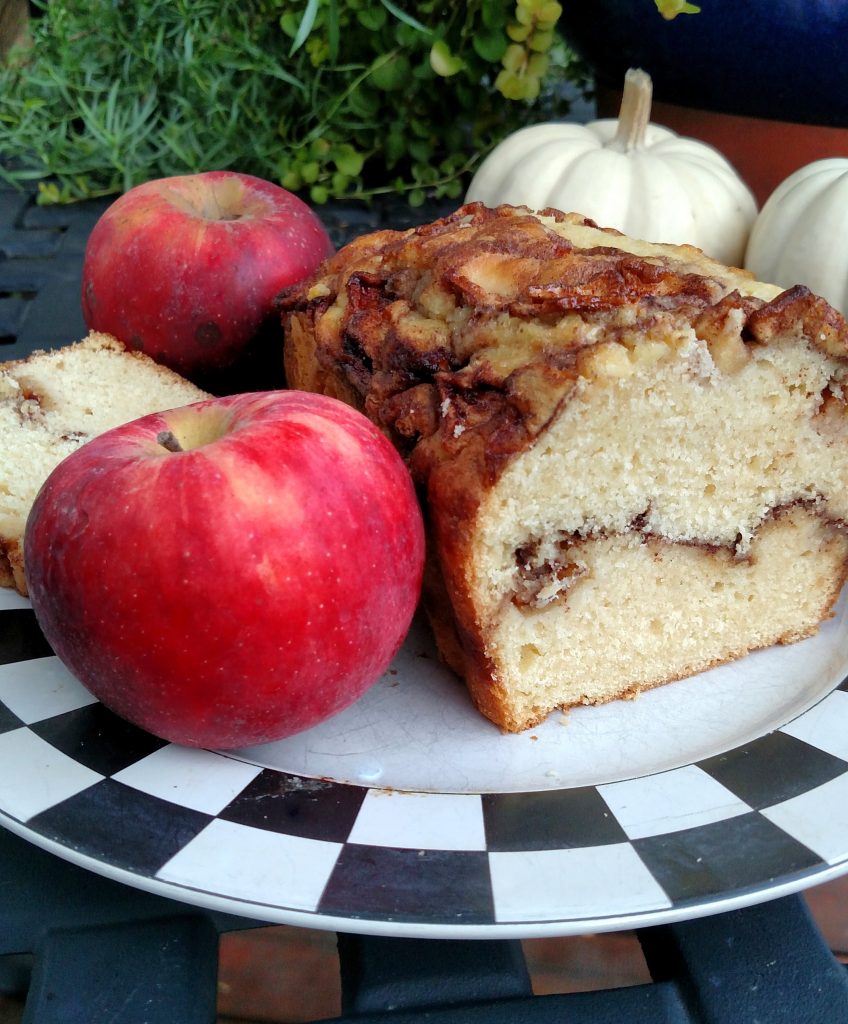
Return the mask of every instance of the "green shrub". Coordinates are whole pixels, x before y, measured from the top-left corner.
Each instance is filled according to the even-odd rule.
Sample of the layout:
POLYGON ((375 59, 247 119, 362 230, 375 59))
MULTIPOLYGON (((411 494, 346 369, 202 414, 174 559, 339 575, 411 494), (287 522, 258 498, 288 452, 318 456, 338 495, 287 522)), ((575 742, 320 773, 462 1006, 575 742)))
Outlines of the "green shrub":
POLYGON ((64 202, 122 191, 151 178, 228 167, 276 181, 318 203, 337 197, 363 197, 386 191, 406 193, 413 206, 428 196, 458 198, 478 161, 496 142, 525 122, 563 113, 562 82, 583 80, 580 65, 554 32, 561 8, 551 0, 475 0, 465 3, 357 0, 40 0, 41 15, 32 20, 32 47, 16 52, 0 71, 0 176, 15 183, 38 181, 43 202, 64 202))

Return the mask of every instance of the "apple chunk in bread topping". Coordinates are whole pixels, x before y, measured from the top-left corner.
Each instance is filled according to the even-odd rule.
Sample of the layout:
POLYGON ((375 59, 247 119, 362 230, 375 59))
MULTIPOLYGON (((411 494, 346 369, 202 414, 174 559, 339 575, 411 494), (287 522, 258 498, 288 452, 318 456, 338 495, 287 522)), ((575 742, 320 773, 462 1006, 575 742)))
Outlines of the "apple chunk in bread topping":
POLYGON ((268 392, 214 399, 137 420, 99 436, 66 458, 48 477, 28 518, 24 543, 29 591, 36 616, 55 653, 94 695, 119 715, 165 739, 192 746, 232 748, 274 740, 308 728, 351 704, 383 673, 406 635, 419 595, 424 557, 423 522, 409 473, 390 442, 363 415, 332 399, 295 392, 268 392))

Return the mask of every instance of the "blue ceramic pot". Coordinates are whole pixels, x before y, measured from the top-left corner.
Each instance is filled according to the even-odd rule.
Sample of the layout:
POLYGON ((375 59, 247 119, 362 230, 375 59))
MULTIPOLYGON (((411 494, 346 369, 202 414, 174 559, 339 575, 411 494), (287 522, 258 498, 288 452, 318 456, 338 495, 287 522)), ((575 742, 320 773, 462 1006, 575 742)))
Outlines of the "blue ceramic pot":
POLYGON ((563 0, 562 28, 567 39, 596 72, 598 86, 620 90, 627 67, 641 67, 653 77, 655 99, 669 103, 727 113, 821 125, 848 126, 848 0, 700 0, 701 13, 666 21, 657 13, 653 0, 563 0))

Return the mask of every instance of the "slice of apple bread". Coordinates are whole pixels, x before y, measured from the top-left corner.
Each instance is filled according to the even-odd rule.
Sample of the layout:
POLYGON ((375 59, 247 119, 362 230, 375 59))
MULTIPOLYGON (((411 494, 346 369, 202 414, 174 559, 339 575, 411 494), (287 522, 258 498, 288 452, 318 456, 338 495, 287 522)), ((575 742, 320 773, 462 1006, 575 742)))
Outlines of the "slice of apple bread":
POLYGON ((333 394, 361 408, 396 440, 420 489, 431 531, 426 606, 444 659, 463 676, 480 711, 505 730, 525 730, 559 707, 608 701, 720 664, 758 648, 808 637, 830 613, 848 571, 848 410, 848 326, 839 313, 802 287, 783 291, 707 259, 698 249, 650 244, 601 229, 578 215, 473 205, 417 230, 368 235, 337 253, 315 278, 281 297, 289 385, 333 394))
POLYGON ((38 490, 53 468, 66 456, 90 438, 147 413, 184 405, 209 396, 179 375, 139 353, 126 351, 118 341, 108 335, 92 333, 83 341, 54 350, 37 352, 27 358, 0 364, 0 586, 15 586, 24 596, 26 592, 22 539, 27 516, 38 490))

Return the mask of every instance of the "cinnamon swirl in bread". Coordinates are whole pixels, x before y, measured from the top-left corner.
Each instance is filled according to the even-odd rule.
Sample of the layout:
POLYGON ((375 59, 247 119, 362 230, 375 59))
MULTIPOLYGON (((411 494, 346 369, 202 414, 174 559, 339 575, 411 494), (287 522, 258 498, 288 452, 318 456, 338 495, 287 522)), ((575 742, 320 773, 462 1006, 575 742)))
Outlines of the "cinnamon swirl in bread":
POLYGON ((525 730, 559 707, 610 701, 739 657, 754 649, 809 637, 832 609, 848 570, 848 327, 839 313, 803 287, 784 291, 708 259, 695 248, 648 244, 602 229, 578 215, 469 205, 448 218, 406 232, 380 231, 339 250, 312 279, 281 297, 288 385, 333 395, 358 407, 384 428, 407 458, 429 520, 430 561, 426 605, 443 658, 464 678, 479 709, 504 730, 525 730))

